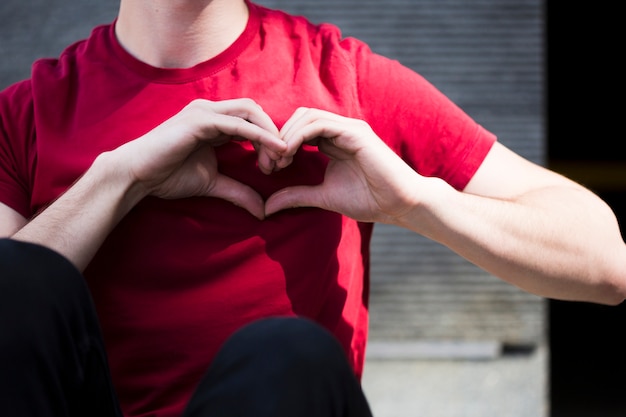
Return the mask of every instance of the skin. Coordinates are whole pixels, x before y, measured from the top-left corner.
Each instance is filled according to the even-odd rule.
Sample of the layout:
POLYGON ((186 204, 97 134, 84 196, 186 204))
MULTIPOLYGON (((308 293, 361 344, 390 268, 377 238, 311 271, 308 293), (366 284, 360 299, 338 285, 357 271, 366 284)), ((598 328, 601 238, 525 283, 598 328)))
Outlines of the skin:
MULTIPOLYGON (((601 199, 580 185, 523 158, 497 142, 462 193, 438 179, 424 177, 415 172, 384 144, 365 122, 310 108, 297 108, 280 132, 259 106, 248 98, 221 102, 195 101, 151 132, 112 151, 102 154, 74 185, 34 219, 26 219, 0 202, 0 235, 45 245, 63 254, 80 269, 84 269, 109 233, 137 202, 149 195, 172 199, 193 196, 218 196, 242 207, 261 220, 274 213, 295 207, 312 206, 338 212, 358 220, 398 225, 442 243, 470 261, 502 279, 525 290, 544 297, 619 305, 626 297, 626 247, 613 212, 601 199), (303 143, 315 145, 331 159, 323 184, 312 187, 299 186, 280 190, 265 201, 251 188, 219 173, 213 147, 230 140, 249 140, 257 150, 260 168, 267 173, 287 167, 303 143)), ((244 29, 249 14, 242 0, 122 0, 116 31, 122 45, 137 58, 157 67, 190 67, 220 53, 232 43, 244 29)))

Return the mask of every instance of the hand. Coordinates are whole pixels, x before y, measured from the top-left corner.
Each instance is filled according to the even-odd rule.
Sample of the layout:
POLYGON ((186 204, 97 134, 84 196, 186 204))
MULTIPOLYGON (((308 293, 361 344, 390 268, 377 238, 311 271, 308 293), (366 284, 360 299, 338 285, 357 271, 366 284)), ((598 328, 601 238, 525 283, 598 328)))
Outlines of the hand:
POLYGON ((419 180, 423 178, 412 169, 400 158, 377 136, 366 122, 341 116, 321 110, 299 108, 283 127, 280 133, 288 148, 277 162, 277 168, 282 168, 290 164, 293 156, 303 143, 317 145, 320 151, 327 155, 330 159, 323 184, 315 186, 297 186, 286 188, 275 193, 266 201, 265 214, 269 215, 285 208, 312 206, 338 212, 360 221, 373 222, 395 223, 413 207, 415 191, 419 180))
POLYGON ((264 173, 273 172, 275 162, 286 149, 286 145, 279 137, 279 132, 270 118, 256 103, 248 99, 238 99, 218 102, 199 100, 193 101, 177 114, 145 135, 114 150, 119 159, 142 194, 171 199, 199 196, 205 196, 222 198, 246 209, 258 218, 264 218, 264 203, 260 195, 250 187, 219 173, 214 148, 231 140, 249 140, 258 151, 259 166, 264 173))

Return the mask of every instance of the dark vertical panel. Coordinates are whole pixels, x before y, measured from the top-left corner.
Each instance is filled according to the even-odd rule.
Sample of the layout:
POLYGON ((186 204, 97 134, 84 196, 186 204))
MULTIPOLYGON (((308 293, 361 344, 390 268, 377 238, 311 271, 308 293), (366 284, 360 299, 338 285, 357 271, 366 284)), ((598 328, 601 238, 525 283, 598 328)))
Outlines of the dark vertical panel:
POLYGON ((625 27, 622 21, 623 16, 617 3, 602 2, 592 5, 585 3, 561 2, 554 0, 546 0, 548 21, 548 71, 549 148, 550 158, 557 160, 589 160, 626 162, 626 154, 623 150, 624 135, 622 126, 624 102, 622 96, 624 89, 623 41, 625 37, 625 27))
MULTIPOLYGON (((620 176, 626 169, 626 154, 623 150, 622 110, 624 106, 620 95, 624 88, 622 55, 624 34, 624 27, 618 3, 601 2, 594 5, 547 0, 548 68, 549 161, 551 165, 563 168, 600 194, 616 212, 624 235, 626 231, 626 176, 620 176)), ((626 321, 626 304, 615 307, 551 301, 549 305, 550 317, 549 323, 551 356, 550 367, 551 417, 617 417, 626 415, 626 340, 622 334, 626 321)))

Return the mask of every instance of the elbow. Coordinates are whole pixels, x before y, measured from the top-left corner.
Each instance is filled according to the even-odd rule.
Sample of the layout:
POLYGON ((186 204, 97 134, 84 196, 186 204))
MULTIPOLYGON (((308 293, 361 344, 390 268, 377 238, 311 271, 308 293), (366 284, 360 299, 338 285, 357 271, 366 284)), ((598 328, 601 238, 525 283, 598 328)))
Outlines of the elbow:
POLYGON ((599 281, 598 292, 601 296, 599 302, 606 305, 615 306, 622 304, 626 299, 626 244, 622 243, 618 249, 610 252, 611 256, 605 257, 602 263, 606 268, 602 269, 603 272, 599 281))
POLYGON ((608 306, 617 306, 621 304, 626 298, 623 293, 622 294, 616 293, 618 294, 610 295, 604 299, 600 304, 604 304, 608 306))
POLYGON ((626 298, 626 277, 623 278, 621 284, 618 289, 614 292, 613 297, 606 303, 609 305, 616 306, 622 304, 626 298))
POLYGON ((611 306, 616 306, 622 304, 626 298, 626 268, 614 275, 601 286, 602 290, 601 292, 602 296, 600 303, 611 306))

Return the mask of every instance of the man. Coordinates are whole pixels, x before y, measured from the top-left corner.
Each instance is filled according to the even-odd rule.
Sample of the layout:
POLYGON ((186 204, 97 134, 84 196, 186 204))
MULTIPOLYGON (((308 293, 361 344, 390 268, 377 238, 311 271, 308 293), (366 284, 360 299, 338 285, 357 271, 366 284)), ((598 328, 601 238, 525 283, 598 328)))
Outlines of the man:
POLYGON ((321 324, 339 339, 357 376, 361 375, 367 334, 367 296, 368 244, 374 222, 398 225, 442 243, 480 267, 514 285, 544 297, 617 304, 626 296, 626 247, 611 209, 588 190, 511 152, 418 75, 392 61, 376 55, 358 40, 341 38, 338 30, 330 25, 313 26, 303 19, 235 0, 122 0, 116 22, 96 29, 88 40, 72 46, 58 59, 38 62, 31 79, 8 88, 0 98, 1 135, 0 148, 0 235, 50 248, 85 273, 102 327, 114 384, 126 415, 178 416, 222 343, 245 324, 270 316, 304 316, 321 324))

